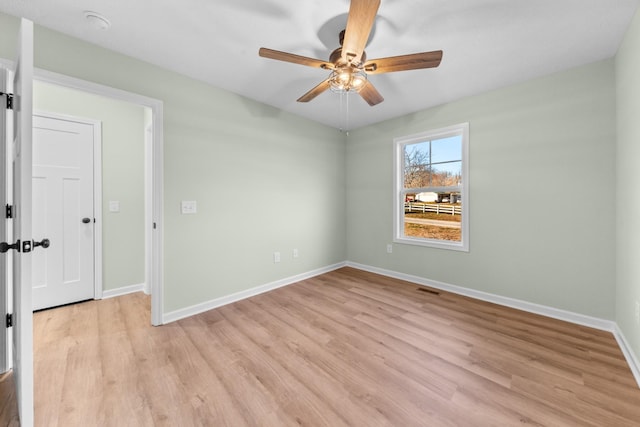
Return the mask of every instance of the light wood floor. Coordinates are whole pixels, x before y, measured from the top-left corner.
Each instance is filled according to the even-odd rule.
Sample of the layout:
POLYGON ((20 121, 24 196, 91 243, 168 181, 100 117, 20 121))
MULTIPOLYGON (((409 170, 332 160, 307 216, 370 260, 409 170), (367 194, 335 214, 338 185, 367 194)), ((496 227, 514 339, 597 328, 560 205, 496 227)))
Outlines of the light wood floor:
POLYGON ((15 399, 15 385, 13 379, 12 372, 7 372, 9 373, 0 374, 0 426, 15 427, 19 426, 18 410, 17 403, 15 399))
POLYGON ((332 426, 513 426, 522 424, 552 426, 640 426, 640 391, 611 333, 602 332, 442 292, 436 294, 417 290, 416 285, 346 268, 161 327, 149 327, 149 299, 141 293, 35 313, 35 413, 37 426, 332 426))

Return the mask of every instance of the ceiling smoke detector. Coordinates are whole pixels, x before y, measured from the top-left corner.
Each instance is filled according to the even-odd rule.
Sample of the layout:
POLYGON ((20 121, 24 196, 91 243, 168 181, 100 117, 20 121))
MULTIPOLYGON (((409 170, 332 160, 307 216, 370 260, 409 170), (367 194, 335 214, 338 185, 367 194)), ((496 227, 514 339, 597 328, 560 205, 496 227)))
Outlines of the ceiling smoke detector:
POLYGON ((100 14, 96 12, 90 11, 84 11, 84 15, 88 23, 93 27, 99 30, 106 30, 110 28, 111 24, 109 20, 100 14))

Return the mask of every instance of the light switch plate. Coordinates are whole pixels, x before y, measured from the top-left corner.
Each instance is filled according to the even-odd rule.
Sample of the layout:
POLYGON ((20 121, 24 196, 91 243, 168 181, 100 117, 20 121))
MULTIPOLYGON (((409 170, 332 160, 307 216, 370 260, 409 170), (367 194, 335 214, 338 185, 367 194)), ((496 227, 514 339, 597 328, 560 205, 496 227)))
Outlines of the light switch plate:
POLYGON ((109 201, 109 212, 116 213, 120 212, 120 202, 118 201, 109 201))
POLYGON ((184 214, 196 214, 197 212, 197 202, 195 201, 182 201, 181 204, 181 213, 184 214))

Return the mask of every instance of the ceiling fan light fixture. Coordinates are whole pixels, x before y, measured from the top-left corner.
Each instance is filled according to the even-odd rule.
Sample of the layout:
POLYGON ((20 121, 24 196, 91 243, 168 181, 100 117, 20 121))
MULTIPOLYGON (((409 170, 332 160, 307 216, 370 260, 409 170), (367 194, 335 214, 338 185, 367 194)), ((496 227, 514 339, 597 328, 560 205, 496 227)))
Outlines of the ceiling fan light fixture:
POLYGON ((362 70, 348 67, 350 68, 339 68, 332 71, 329 78, 330 89, 334 92, 341 93, 353 91, 357 92, 367 83, 367 75, 362 70))
POLYGON ((331 52, 328 62, 291 53, 264 48, 259 48, 258 56, 328 70, 333 70, 329 76, 299 98, 297 102, 309 102, 327 90, 341 94, 352 92, 357 92, 361 98, 371 106, 375 106, 384 101, 382 95, 378 92, 373 83, 367 81, 367 75, 439 67, 443 54, 442 50, 389 57, 368 60, 364 49, 374 24, 381 0, 350 0, 350 5, 346 28, 339 36, 340 46, 331 52))

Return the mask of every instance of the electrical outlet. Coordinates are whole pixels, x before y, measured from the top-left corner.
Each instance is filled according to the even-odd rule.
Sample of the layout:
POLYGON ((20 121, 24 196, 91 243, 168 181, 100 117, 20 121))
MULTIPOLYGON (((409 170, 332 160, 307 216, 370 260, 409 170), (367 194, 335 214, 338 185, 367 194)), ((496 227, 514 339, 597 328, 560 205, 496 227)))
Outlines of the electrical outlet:
POLYGON ((281 256, 280 252, 275 252, 274 251, 273 256, 274 263, 279 263, 281 260, 281 256))
POLYGON ((390 254, 393 252, 393 245, 391 244, 387 244, 386 248, 386 252, 390 254))
POLYGON ((293 258, 298 258, 299 256, 299 254, 298 249, 293 249, 293 258))
POLYGON ((640 303, 637 299, 635 302, 635 318, 636 324, 640 325, 640 303))

